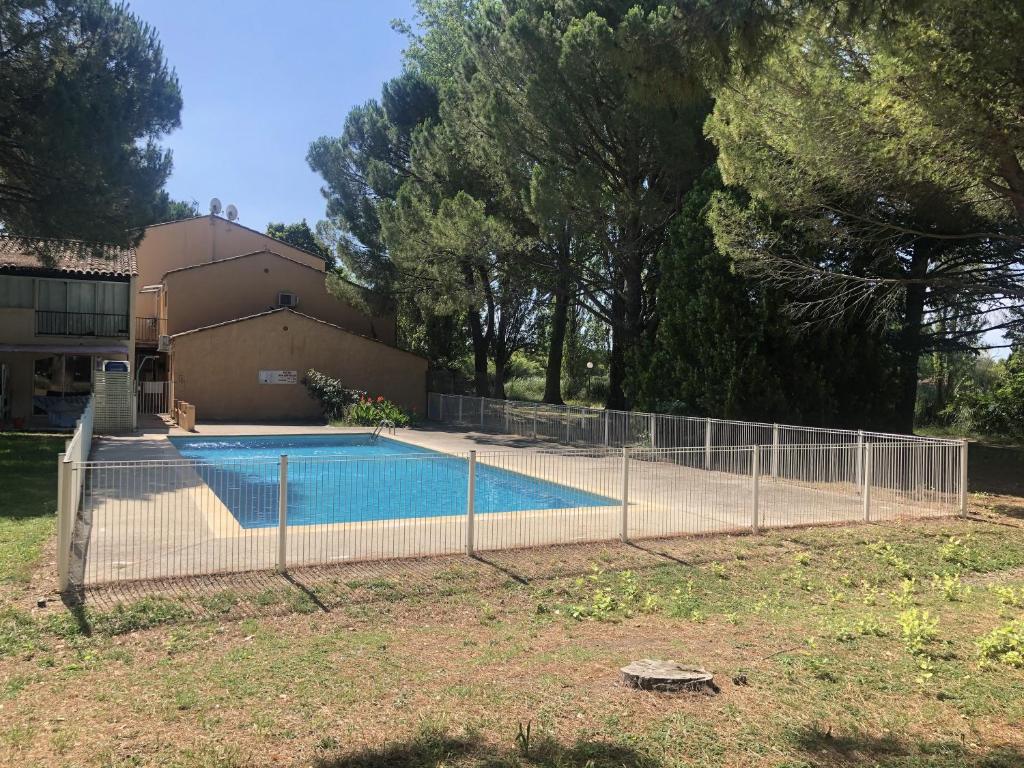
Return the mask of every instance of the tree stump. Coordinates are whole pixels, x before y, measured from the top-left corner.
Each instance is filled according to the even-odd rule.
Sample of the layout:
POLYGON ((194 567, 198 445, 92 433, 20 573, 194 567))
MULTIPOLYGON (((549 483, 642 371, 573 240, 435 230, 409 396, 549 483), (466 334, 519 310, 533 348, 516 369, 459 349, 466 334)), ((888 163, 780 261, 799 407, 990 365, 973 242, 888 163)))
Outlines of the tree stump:
POLYGON ((622 679, 627 686, 641 689, 668 692, 686 690, 694 691, 708 689, 717 692, 717 687, 713 681, 713 675, 702 668, 685 666, 673 661, 642 659, 621 668, 622 679))

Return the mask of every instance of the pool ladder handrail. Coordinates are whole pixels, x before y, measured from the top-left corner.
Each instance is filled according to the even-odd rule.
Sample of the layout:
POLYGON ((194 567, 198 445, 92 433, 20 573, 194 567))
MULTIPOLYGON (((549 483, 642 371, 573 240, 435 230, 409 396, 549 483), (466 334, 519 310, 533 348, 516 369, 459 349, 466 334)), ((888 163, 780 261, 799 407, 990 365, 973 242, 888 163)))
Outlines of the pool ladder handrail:
POLYGON ((371 439, 376 440, 386 427, 390 429, 390 434, 395 435, 395 425, 393 421, 389 419, 382 419, 375 428, 371 439))

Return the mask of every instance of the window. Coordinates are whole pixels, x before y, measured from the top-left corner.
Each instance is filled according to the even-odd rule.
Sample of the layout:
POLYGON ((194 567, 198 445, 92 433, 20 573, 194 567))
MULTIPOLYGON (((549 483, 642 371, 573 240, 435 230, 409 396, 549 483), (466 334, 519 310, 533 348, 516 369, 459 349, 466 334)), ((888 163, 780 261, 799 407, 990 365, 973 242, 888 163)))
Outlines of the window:
POLYGON ((85 394, 91 390, 93 357, 88 355, 65 355, 60 354, 36 359, 34 365, 34 395, 46 395, 85 394))
POLYGON ((93 281, 39 279, 37 317, 37 333, 47 335, 102 336, 114 337, 127 336, 129 332, 129 284, 93 281))
POLYGON ((40 281, 38 310, 46 311, 111 315, 127 315, 129 306, 129 284, 87 281, 69 281, 45 279, 40 281))
POLYGON ((32 308, 34 296, 34 282, 32 278, 28 277, 0 275, 0 308, 32 308))

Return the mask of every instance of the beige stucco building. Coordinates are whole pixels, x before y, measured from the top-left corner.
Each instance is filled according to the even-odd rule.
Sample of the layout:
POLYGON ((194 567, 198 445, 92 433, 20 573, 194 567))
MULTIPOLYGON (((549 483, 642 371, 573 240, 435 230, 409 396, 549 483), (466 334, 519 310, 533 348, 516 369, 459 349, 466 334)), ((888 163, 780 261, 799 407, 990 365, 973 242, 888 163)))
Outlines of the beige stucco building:
MULTIPOLYGON (((143 388, 160 392, 160 381, 168 381, 167 394, 155 401, 183 400, 196 406, 198 420, 291 420, 316 418, 321 411, 302 385, 303 373, 312 368, 334 375, 349 387, 386 395, 408 409, 424 410, 427 361, 397 348, 395 317, 368 311, 373 301, 360 301, 358 307, 333 295, 327 288, 328 275, 323 258, 218 216, 208 215, 148 227, 136 251, 138 277, 136 281, 136 365, 143 388)), ((359 296, 361 288, 349 286, 351 292, 359 296)))
POLYGON ((304 420, 320 416, 320 406, 307 395, 300 379, 310 367, 343 381, 347 386, 385 397, 410 410, 423 414, 426 359, 290 309, 280 308, 173 335, 171 365, 175 396, 196 406, 197 415, 213 414, 217 419, 259 421, 287 419, 304 420))
POLYGON ((172 335, 195 328, 256 314, 278 306, 282 293, 287 293, 295 299, 291 307, 305 314, 330 322, 355 333, 392 344, 396 341, 394 317, 371 316, 330 294, 326 288, 324 267, 316 268, 269 249, 175 269, 162 276, 162 316, 167 318, 165 333, 172 335))
POLYGON ((37 240, 0 236, 0 426, 54 428, 70 428, 81 413, 97 375, 106 361, 130 361, 134 347, 134 301, 136 294, 137 269, 135 251, 72 241, 37 240))
POLYGON ((72 427, 106 362, 117 361, 130 370, 132 394, 141 413, 169 412, 176 398, 196 405, 198 420, 299 420, 319 417, 320 406, 308 396, 302 382, 305 372, 314 368, 340 379, 345 386, 387 396, 407 409, 424 411, 427 361, 397 348, 395 317, 371 311, 373 297, 355 285, 346 286, 352 302, 337 298, 327 287, 330 277, 323 258, 218 216, 208 215, 148 227, 136 249, 0 236, 0 426, 72 427))

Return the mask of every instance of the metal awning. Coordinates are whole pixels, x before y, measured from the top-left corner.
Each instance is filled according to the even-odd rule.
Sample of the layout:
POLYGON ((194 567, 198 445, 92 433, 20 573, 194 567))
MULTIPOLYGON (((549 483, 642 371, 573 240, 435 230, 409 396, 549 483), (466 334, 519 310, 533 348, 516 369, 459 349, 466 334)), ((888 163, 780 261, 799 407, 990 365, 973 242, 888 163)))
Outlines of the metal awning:
POLYGON ((19 352, 61 354, 128 354, 130 349, 126 346, 108 345, 80 345, 58 344, 8 344, 0 343, 0 352, 19 352))

